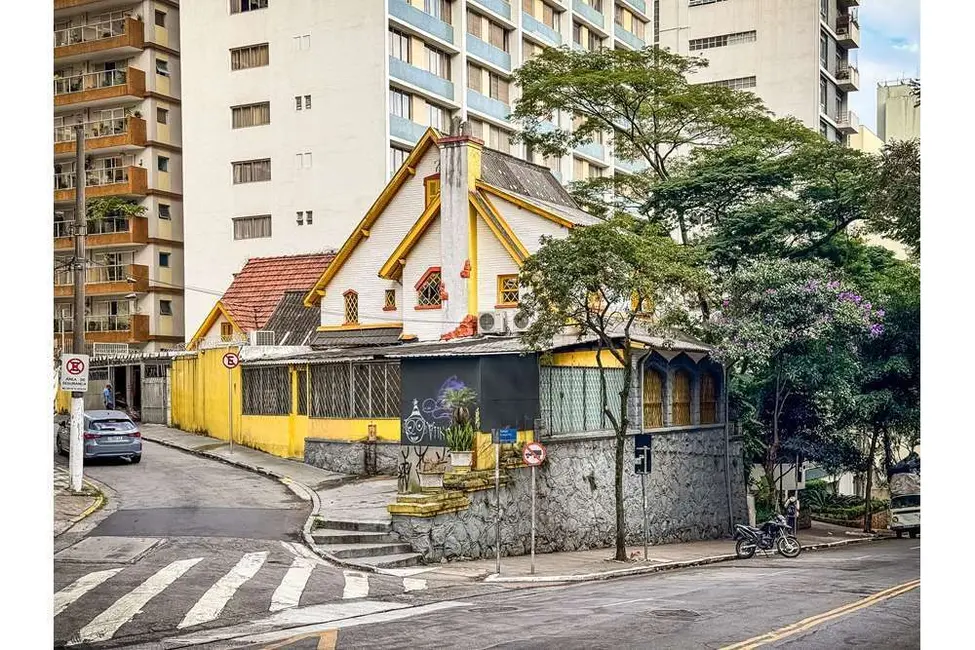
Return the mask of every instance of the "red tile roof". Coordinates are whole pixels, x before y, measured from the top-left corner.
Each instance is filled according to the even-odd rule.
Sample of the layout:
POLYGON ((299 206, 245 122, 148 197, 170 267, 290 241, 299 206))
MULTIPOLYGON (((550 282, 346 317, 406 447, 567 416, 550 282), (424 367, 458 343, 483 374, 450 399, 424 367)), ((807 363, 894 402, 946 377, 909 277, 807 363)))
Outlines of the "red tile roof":
POLYGON ((309 291, 335 257, 335 252, 274 257, 251 258, 238 273, 221 299, 222 304, 236 324, 245 331, 259 330, 264 327, 286 291, 291 290, 309 291))

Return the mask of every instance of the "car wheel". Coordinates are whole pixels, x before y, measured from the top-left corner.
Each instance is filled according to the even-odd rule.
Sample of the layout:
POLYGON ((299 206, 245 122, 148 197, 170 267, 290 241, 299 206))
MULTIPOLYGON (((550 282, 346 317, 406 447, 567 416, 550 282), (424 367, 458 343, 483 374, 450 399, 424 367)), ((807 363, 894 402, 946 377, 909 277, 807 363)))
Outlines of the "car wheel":
POLYGON ((904 531, 902 530, 897 530, 896 533, 896 537, 899 539, 903 538, 904 531))
POLYGON ((916 539, 919 531, 915 530, 911 530, 910 532, 909 530, 909 537, 912 539, 916 539))
POLYGON ((132 456, 131 461, 132 464, 136 464, 140 462, 142 457, 141 453, 136 455, 132 456))

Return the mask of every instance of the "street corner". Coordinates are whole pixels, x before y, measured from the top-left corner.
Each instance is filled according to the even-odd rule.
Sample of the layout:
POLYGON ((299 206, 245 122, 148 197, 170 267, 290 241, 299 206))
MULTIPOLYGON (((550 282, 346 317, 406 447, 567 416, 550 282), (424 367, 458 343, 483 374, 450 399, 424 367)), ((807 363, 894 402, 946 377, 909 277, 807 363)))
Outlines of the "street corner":
POLYGON ((100 511, 104 510, 108 502, 106 491, 103 487, 86 478, 82 483, 82 489, 77 492, 73 492, 70 487, 70 475, 67 468, 55 463, 53 475, 54 499, 54 538, 58 537, 89 517, 100 511))

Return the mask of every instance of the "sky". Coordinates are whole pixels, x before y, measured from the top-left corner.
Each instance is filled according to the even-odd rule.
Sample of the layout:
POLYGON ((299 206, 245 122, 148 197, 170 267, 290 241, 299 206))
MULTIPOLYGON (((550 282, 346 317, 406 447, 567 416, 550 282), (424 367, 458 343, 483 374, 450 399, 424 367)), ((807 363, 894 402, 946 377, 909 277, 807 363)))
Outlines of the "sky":
POLYGON ((920 0, 861 0, 859 12, 859 22, 861 29, 861 46, 856 54, 860 76, 860 90, 850 95, 851 108, 858 115, 861 122, 876 132, 876 88, 879 81, 920 77, 920 0))

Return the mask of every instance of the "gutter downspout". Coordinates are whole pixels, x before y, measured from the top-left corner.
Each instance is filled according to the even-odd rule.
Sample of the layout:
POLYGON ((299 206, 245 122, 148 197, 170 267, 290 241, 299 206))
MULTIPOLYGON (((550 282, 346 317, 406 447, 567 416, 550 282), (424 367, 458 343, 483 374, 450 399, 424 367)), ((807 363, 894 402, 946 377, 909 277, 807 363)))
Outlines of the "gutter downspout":
POLYGON ((728 505, 729 529, 729 534, 734 533, 734 522, 732 501, 731 486, 730 439, 730 426, 728 404, 729 406, 728 369, 726 364, 722 364, 723 374, 724 414, 725 426, 724 426, 726 454, 726 485, 728 505))

